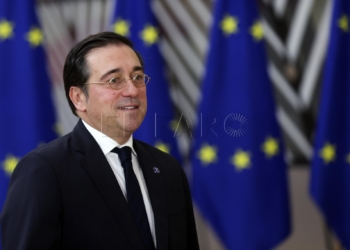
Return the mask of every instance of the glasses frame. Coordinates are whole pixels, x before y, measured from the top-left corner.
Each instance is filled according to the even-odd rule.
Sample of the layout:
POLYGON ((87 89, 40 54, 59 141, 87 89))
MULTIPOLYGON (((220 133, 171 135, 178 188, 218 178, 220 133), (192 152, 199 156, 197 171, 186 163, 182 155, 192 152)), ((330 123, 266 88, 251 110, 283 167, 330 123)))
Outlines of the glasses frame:
MULTIPOLYGON (((94 82, 84 83, 84 85, 97 84, 103 85, 104 84, 109 84, 112 89, 119 90, 124 88, 129 80, 131 80, 134 86, 138 88, 145 87, 149 82, 151 78, 146 74, 143 73, 143 75, 144 79, 147 79, 147 82, 144 80, 144 85, 140 86, 135 85, 133 78, 130 78, 126 79, 125 77, 121 77, 124 78, 123 85, 120 87, 116 88, 111 85, 112 82, 110 81, 114 78, 112 78, 107 82, 94 82)), ((137 76, 136 74, 135 78, 137 76)))

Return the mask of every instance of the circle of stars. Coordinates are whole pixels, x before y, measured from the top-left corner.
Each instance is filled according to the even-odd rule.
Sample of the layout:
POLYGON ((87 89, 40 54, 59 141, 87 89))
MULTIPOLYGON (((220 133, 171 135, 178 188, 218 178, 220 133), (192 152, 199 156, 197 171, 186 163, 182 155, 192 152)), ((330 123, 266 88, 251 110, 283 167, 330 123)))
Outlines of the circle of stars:
MULTIPOLYGON (((251 157, 252 157, 250 152, 239 149, 229 158, 230 163, 239 171, 249 168, 252 164, 251 161, 251 157)), ((201 146, 197 153, 197 156, 201 162, 203 166, 207 166, 209 164, 215 163, 217 160, 217 148, 206 143, 201 146)), ((275 156, 279 154, 279 145, 277 139, 270 136, 266 138, 261 147, 261 150, 265 155, 268 160, 275 156)))

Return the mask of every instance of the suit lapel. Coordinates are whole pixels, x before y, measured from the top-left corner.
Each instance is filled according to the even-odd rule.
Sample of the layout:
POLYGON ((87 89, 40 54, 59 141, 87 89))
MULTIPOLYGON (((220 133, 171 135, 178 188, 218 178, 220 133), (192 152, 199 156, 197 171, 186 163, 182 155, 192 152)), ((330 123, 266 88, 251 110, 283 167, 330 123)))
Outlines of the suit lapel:
POLYGON ((80 163, 93 181, 120 225, 130 243, 134 249, 143 249, 143 243, 138 231, 136 223, 135 223, 129 208, 113 172, 105 156, 97 143, 80 120, 73 132, 76 139, 77 144, 75 148, 76 154, 80 154, 80 163))
POLYGON ((167 203, 166 188, 165 181, 163 173, 163 166, 156 160, 154 156, 150 154, 146 148, 140 143, 136 140, 134 140, 134 148, 137 154, 139 163, 142 169, 143 173, 146 183, 148 192, 150 197, 152 208, 154 213, 157 249, 167 249, 168 237, 168 210, 167 203))

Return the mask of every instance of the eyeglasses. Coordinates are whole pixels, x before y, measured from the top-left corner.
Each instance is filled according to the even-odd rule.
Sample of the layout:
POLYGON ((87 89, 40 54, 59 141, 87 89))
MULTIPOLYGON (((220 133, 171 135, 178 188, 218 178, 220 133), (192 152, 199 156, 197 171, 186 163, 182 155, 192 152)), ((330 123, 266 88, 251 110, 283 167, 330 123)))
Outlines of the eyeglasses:
POLYGON ((131 78, 127 79, 124 77, 114 77, 109 80, 110 81, 104 82, 94 82, 86 83, 83 85, 96 84, 109 84, 111 88, 116 89, 121 89, 125 87, 128 80, 131 80, 133 83, 135 87, 140 88, 138 87, 143 87, 147 84, 149 83, 150 78, 148 75, 144 74, 134 74, 136 75, 132 75, 131 78))

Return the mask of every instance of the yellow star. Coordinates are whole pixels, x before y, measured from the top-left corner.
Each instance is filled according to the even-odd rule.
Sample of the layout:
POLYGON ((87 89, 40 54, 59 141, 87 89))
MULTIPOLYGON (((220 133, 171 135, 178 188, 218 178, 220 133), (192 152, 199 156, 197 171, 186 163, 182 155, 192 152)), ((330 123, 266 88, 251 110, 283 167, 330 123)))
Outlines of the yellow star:
POLYGON ((9 38, 13 36, 13 31, 14 25, 12 23, 5 20, 1 20, 0 23, 0 40, 4 40, 9 38))
POLYGON ((16 167, 19 160, 19 158, 17 158, 11 155, 9 155, 9 157, 8 155, 3 163, 3 168, 6 173, 6 174, 10 176, 13 172, 15 168, 16 167))
POLYGON ((129 36, 130 26, 129 22, 126 21, 126 20, 120 19, 122 20, 117 20, 114 25, 114 32, 124 36, 129 36))
POLYGON ((42 44, 43 38, 43 34, 41 30, 39 28, 35 27, 34 28, 30 28, 32 29, 26 34, 26 37, 27 41, 32 45, 30 46, 36 47, 42 44))
POLYGON ((265 141, 262 146, 262 150, 268 158, 270 158, 278 154, 279 150, 278 140, 277 140, 272 137, 268 137, 265 141))
POLYGON ((204 165, 205 166, 214 162, 216 162, 217 158, 217 149, 215 146, 211 146, 208 144, 203 144, 201 148, 197 153, 197 157, 201 160, 202 165, 204 165))
POLYGON ((156 27, 150 25, 146 25, 144 29, 142 30, 141 34, 141 38, 147 45, 151 45, 157 42, 158 40, 158 29, 157 31, 156 27))
POLYGON ((250 159, 251 157, 249 152, 246 152, 242 150, 237 150, 235 154, 231 157, 231 164, 233 164, 238 171, 242 171, 243 169, 247 169, 251 164, 250 159))
POLYGON ((348 32, 349 30, 349 23, 348 16, 344 14, 338 21, 338 25, 344 32, 348 32))
POLYGON ((220 24, 220 26, 223 31, 227 36, 238 32, 238 20, 234 17, 229 15, 225 15, 225 16, 222 20, 220 24))
POLYGON ((155 145, 155 147, 164 152, 169 154, 170 150, 170 147, 168 145, 161 142, 157 142, 155 145))
POLYGON ((346 156, 346 161, 349 165, 350 163, 350 154, 349 152, 346 156))
POLYGON ((348 153, 345 157, 345 162, 349 164, 350 164, 350 153, 348 153))
POLYGON ((264 32, 263 27, 261 23, 262 22, 257 21, 257 23, 256 21, 252 27, 251 26, 250 32, 252 36, 253 36, 255 41, 261 41, 264 36, 264 32))
POLYGON ((336 147, 329 143, 326 143, 321 150, 320 149, 319 155, 323 160, 326 165, 332 161, 334 161, 336 156, 336 147))

